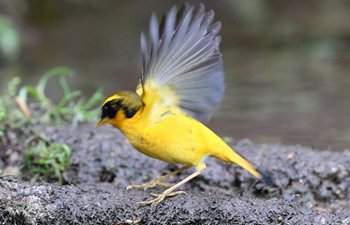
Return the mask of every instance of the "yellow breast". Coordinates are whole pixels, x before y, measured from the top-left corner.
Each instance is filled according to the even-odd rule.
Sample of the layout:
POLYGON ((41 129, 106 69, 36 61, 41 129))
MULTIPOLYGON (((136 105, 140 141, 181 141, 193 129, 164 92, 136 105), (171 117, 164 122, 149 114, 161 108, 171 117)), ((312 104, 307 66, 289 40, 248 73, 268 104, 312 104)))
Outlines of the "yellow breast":
POLYGON ((202 124, 191 118, 182 114, 175 114, 169 113, 154 121, 147 118, 140 117, 137 121, 133 121, 127 124, 125 122, 119 129, 123 132, 134 147, 141 152, 151 157, 159 159, 167 162, 179 164, 187 164, 194 165, 202 161, 203 157, 207 157, 212 141, 212 134, 216 140, 218 137, 202 124))

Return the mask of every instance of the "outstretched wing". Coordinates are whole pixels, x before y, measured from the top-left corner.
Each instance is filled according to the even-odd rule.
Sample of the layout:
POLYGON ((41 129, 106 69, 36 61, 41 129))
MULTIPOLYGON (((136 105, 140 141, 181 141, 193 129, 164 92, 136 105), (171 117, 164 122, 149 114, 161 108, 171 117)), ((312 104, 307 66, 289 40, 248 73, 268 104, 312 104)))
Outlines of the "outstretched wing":
POLYGON ((206 11, 203 3, 196 7, 185 4, 179 11, 174 5, 159 25, 156 14, 151 17, 148 38, 143 32, 141 35, 141 51, 143 64, 142 71, 141 80, 136 93, 142 96, 145 105, 150 107, 154 116, 159 115, 170 108, 174 110, 179 110, 205 123, 209 118, 213 109, 221 102, 224 92, 224 76, 222 58, 219 49, 220 37, 218 34, 221 28, 221 23, 217 22, 213 23, 214 14, 213 10, 206 11))

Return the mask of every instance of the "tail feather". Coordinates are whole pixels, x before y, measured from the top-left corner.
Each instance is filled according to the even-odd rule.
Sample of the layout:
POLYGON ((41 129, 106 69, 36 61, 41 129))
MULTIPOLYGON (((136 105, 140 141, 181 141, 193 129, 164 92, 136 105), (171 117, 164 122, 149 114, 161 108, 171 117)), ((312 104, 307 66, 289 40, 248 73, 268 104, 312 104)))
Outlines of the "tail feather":
POLYGON ((213 156, 230 163, 233 163, 243 168, 249 172, 256 177, 262 180, 263 182, 267 184, 271 184, 272 183, 272 179, 271 178, 267 173, 267 172, 262 169, 257 168, 251 163, 242 156, 237 153, 232 149, 228 146, 223 150, 224 149, 222 149, 214 155, 213 156))
POLYGON ((254 165, 234 151, 232 150, 228 153, 226 153, 226 158, 225 156, 227 162, 233 163, 245 169, 253 175, 258 178, 262 180, 263 176, 257 169, 254 165))

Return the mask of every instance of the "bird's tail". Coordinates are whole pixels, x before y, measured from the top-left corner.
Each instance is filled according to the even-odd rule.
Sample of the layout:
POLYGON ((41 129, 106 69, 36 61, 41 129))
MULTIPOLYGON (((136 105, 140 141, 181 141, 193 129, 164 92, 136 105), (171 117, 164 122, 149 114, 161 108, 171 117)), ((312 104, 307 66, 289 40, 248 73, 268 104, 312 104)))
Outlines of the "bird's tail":
POLYGON ((222 148, 217 150, 213 156, 224 161, 231 163, 233 163, 245 169, 253 175, 258 178, 263 180, 264 182, 269 183, 270 178, 263 172, 255 167, 255 166, 243 157, 241 156, 232 149, 227 145, 225 143, 225 147, 222 148))

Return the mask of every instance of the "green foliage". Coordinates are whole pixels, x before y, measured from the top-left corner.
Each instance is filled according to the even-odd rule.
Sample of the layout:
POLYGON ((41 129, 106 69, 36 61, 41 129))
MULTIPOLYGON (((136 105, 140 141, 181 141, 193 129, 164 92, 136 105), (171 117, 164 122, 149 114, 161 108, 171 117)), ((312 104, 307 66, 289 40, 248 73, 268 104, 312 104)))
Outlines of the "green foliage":
POLYGON ((5 94, 4 95, 0 97, 0 136, 2 135, 5 130, 5 124, 8 123, 11 128, 17 128, 21 126, 25 123, 28 122, 28 119, 24 117, 22 112, 21 111, 16 105, 14 101, 15 96, 16 96, 18 84, 20 83, 20 78, 16 77, 9 82, 7 86, 7 90, 5 94))
POLYGON ((17 77, 13 78, 8 84, 7 91, 0 98, 0 138, 7 127, 14 129, 20 128, 25 124, 29 124, 33 125, 38 124, 58 124, 64 122, 68 122, 74 125, 78 124, 80 122, 97 120, 100 109, 96 107, 103 97, 102 93, 98 90, 87 100, 82 97, 81 91, 72 91, 69 87, 66 78, 74 73, 71 68, 65 67, 56 67, 46 72, 41 78, 35 86, 30 85, 24 86, 19 89, 20 79, 17 77), (63 91, 63 97, 55 104, 50 98, 46 96, 45 91, 49 80, 55 77, 58 77, 60 86, 63 91), (35 105, 36 107, 31 116, 26 116, 15 100, 16 98, 21 100, 24 104, 30 108, 31 105, 35 105))
POLYGON ((87 121, 96 119, 99 111, 100 110, 95 107, 98 102, 102 100, 103 95, 99 90, 94 93, 91 98, 85 101, 81 95, 81 91, 72 91, 69 87, 67 82, 66 77, 72 75, 73 71, 67 67, 57 67, 50 70, 43 75, 36 86, 26 86, 21 88, 19 92, 19 96, 23 101, 28 102, 28 96, 34 97, 33 98, 45 112, 42 120, 46 123, 60 123, 64 121, 69 121, 75 124, 83 121, 87 121), (54 77, 59 77, 59 82, 64 94, 60 101, 56 105, 45 95, 45 91, 48 81, 54 77))
POLYGON ((7 58, 11 58, 9 59, 15 58, 18 54, 19 49, 21 44, 21 40, 19 32, 16 26, 9 19, 2 15, 0 15, 0 53, 7 58))
POLYGON ((9 135, 3 135, 8 131, 18 134, 17 140, 22 142, 26 148, 24 155, 23 162, 24 166, 22 171, 28 178, 28 176, 35 180, 41 177, 52 179, 56 179, 62 184, 67 182, 66 171, 69 165, 71 154, 71 150, 67 145, 54 143, 46 138, 39 129, 44 125, 49 124, 57 124, 67 122, 74 125, 86 121, 97 120, 100 109, 96 106, 103 98, 102 93, 98 90, 88 99, 84 99, 80 91, 72 91, 69 86, 66 78, 74 73, 71 68, 65 67, 56 67, 46 72, 41 78, 36 85, 28 85, 19 88, 20 80, 17 76, 8 83, 6 92, 0 98, 0 147, 4 144, 9 143, 6 138, 9 135), (52 101, 45 93, 47 85, 52 78, 57 78, 63 95, 57 103, 52 101))
POLYGON ((46 140, 42 139, 34 145, 28 147, 28 149, 25 155, 25 164, 24 169, 26 169, 29 173, 34 175, 32 179, 35 180, 40 176, 53 176, 58 180, 60 184, 64 184, 68 181, 67 177, 65 173, 69 165, 71 154, 71 150, 68 145, 63 144, 59 144, 51 143, 46 140))

